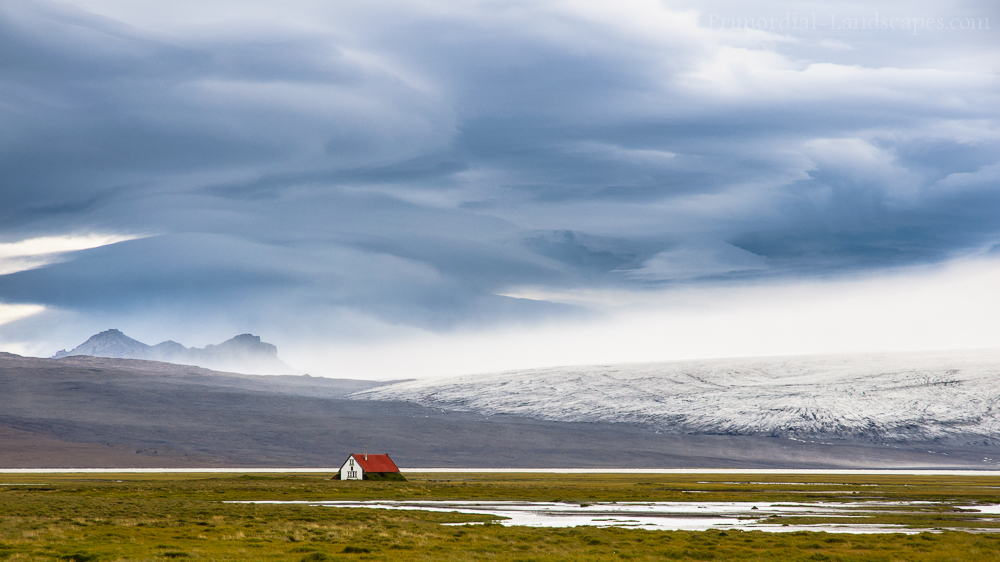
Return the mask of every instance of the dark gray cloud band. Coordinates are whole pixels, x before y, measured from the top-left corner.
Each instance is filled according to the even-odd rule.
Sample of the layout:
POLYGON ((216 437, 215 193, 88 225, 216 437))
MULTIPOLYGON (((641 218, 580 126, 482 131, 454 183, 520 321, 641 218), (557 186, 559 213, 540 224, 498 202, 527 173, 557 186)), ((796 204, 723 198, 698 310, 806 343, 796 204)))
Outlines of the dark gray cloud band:
POLYGON ((641 290, 662 284, 783 276, 824 275, 934 262, 992 247, 1000 241, 1000 122, 996 35, 931 36, 784 34, 708 29, 681 11, 639 2, 622 6, 614 18, 544 3, 503 11, 492 5, 370 4, 355 9, 291 5, 281 21, 241 16, 201 26, 199 10, 162 28, 111 7, 100 13, 60 4, 20 1, 0 7, 0 234, 4 240, 83 232, 134 233, 149 237, 73 254, 47 267, 0 276, 0 303, 36 303, 75 313, 82 332, 96 330, 87 323, 169 310, 180 316, 224 318, 250 329, 308 324, 318 333, 345 331, 326 326, 347 311, 394 325, 439 330, 593 313, 584 308, 504 296, 517 288, 641 290), (914 51, 937 53, 915 62, 914 51))

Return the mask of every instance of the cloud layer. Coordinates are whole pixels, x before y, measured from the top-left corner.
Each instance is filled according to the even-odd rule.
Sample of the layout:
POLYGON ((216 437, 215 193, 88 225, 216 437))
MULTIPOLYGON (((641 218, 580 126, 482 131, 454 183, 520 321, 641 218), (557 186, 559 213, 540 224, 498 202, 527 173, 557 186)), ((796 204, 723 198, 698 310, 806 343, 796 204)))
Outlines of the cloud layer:
POLYGON ((931 263, 988 252, 1000 242, 1000 41, 1000 14, 990 2, 955 4, 945 13, 930 3, 897 3, 880 8, 880 17, 958 21, 958 29, 844 29, 844 18, 871 19, 870 8, 844 2, 764 4, 688 2, 368 2, 356 5, 314 3, 78 1, 59 3, 14 0, 0 11, 0 242, 95 234, 133 239, 64 255, 55 263, 0 275, 0 303, 43 305, 49 312, 0 327, 0 339, 56 349, 107 327, 132 328, 134 337, 199 345, 243 331, 263 332, 267 339, 370 339, 412 330, 446 332, 561 318, 594 318, 600 306, 516 297, 529 291, 635 290, 710 282, 839 275, 931 263), (778 28, 721 26, 722 18, 778 22, 778 28), (779 20, 791 12, 813 25, 783 30, 779 20), (962 29, 963 22, 984 20, 992 29, 962 29))

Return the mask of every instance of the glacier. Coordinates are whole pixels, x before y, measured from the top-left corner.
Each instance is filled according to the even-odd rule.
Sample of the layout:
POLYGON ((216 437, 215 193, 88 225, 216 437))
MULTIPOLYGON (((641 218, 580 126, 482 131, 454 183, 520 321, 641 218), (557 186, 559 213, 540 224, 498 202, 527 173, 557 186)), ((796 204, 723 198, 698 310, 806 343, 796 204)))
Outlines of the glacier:
POLYGON ((408 401, 422 405, 492 415, 510 415, 557 421, 641 424, 661 431, 681 433, 851 439, 880 442, 923 440, 943 440, 989 446, 1000 436, 1000 350, 951 352, 750 358, 562 367, 418 380, 389 385, 352 394, 353 399, 408 401))

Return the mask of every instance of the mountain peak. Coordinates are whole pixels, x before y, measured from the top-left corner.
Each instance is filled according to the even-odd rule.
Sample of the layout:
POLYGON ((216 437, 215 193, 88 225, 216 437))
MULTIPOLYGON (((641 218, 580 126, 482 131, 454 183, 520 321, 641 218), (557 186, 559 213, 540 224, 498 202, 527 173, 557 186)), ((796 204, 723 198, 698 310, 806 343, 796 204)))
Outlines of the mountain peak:
POLYGON ((118 329, 110 329, 94 335, 81 345, 69 352, 62 351, 56 354, 53 358, 59 358, 71 355, 88 355, 100 357, 141 359, 146 357, 150 346, 128 337, 118 329))
POLYGON ((274 345, 261 341, 261 337, 250 334, 241 334, 220 344, 206 346, 204 350, 207 352, 211 351, 219 355, 248 355, 263 358, 272 357, 277 358, 277 349, 274 345))
POLYGON ((69 351, 62 350, 55 354, 53 358, 84 355, 98 357, 154 360, 172 363, 195 365, 212 369, 257 374, 286 374, 296 372, 277 357, 277 346, 261 341, 261 337, 247 333, 238 335, 218 345, 208 345, 204 348, 188 348, 169 339, 152 347, 131 338, 117 329, 109 329, 90 337, 86 342, 69 351))

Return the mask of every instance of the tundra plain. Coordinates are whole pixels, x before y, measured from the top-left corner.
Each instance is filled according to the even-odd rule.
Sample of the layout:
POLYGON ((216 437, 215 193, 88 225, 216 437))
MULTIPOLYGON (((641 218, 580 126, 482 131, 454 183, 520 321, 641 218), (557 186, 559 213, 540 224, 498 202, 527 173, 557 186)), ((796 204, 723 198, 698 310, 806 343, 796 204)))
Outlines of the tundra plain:
MULTIPOLYGON (((469 560, 500 561, 596 560, 913 561, 976 561, 1000 559, 1000 526, 994 515, 975 511, 976 506, 997 505, 1000 477, 781 474, 744 476, 693 474, 575 474, 413 473, 407 482, 335 481, 327 474, 220 475, 216 474, 6 474, 0 487, 0 558, 13 561, 248 560, 302 562, 333 560, 469 560), (516 500, 562 502, 569 506, 607 502, 683 501, 832 502, 875 501, 899 507, 874 517, 863 512, 852 517, 874 524, 896 524, 915 533, 848 534, 801 531, 785 533, 761 531, 658 531, 612 527, 533 528, 502 525, 493 517, 453 513, 326 507, 304 504, 252 504, 228 502, 254 500, 377 500, 516 500)), ((815 523, 811 518, 769 517, 774 528, 815 523)))

